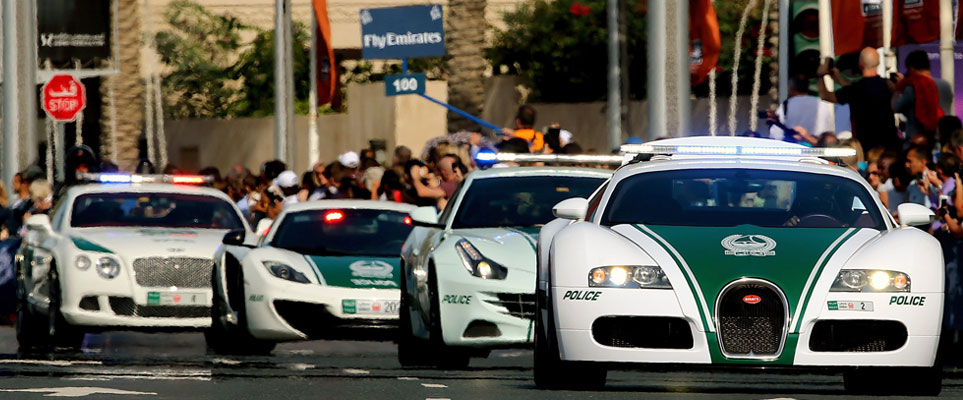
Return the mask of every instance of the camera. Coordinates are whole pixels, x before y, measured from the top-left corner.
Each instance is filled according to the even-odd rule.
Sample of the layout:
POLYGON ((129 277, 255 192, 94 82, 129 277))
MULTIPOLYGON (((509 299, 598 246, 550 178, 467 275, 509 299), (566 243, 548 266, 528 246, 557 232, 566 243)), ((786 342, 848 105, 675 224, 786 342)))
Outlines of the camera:
POLYGON ((948 205, 949 196, 945 195, 940 195, 939 200, 939 207, 937 211, 938 216, 941 218, 948 214, 952 218, 957 219, 956 207, 948 205))

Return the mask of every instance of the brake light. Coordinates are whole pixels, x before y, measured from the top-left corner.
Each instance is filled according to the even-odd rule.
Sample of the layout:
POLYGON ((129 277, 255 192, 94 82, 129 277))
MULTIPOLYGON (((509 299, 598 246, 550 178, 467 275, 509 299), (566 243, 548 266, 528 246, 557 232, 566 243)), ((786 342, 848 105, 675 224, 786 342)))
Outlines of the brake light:
POLYGON ((412 225, 413 223, 413 221, 411 217, 409 216, 405 216, 404 219, 404 224, 407 225, 412 225))
POLYGON ((324 215, 324 219, 326 223, 333 223, 342 221, 344 218, 344 214, 340 211, 329 211, 324 215))
POLYGON ((205 183, 205 178, 201 176, 185 175, 176 175, 171 178, 171 182, 174 184, 186 184, 197 185, 205 183))

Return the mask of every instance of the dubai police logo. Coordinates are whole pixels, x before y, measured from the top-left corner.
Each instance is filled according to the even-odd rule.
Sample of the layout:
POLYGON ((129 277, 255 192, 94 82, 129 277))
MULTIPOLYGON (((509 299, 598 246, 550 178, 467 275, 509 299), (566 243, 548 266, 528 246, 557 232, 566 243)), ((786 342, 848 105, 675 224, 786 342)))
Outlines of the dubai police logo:
POLYGON ((360 260, 349 265, 349 268, 352 272, 352 276, 367 278, 391 278, 392 276, 393 267, 389 264, 383 261, 377 260, 360 260))
POLYGON ((725 248, 725 255, 730 255, 739 257, 744 256, 751 256, 762 257, 775 255, 775 251, 772 250, 778 245, 773 239, 763 235, 750 235, 736 234, 725 237, 721 242, 721 246, 725 248))

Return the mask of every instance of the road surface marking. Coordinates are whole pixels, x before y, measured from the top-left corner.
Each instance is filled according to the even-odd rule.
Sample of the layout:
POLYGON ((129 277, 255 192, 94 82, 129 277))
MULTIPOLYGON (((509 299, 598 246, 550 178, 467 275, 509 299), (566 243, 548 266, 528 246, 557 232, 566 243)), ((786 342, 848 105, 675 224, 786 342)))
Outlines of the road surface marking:
POLYGON ((312 369, 315 368, 315 365, 303 363, 296 363, 294 364, 288 364, 287 366, 291 369, 300 371, 304 371, 308 369, 312 369))
POLYGON ((45 360, 23 359, 21 360, 13 359, 7 360, 0 360, 0 364, 28 364, 37 365, 60 366, 87 365, 103 365, 102 361, 82 361, 54 360, 45 360))
POLYGON ((352 369, 348 368, 350 369, 344 369, 343 372, 347 374, 358 375, 365 375, 369 374, 369 371, 361 369, 352 369))
POLYGON ((424 387, 429 388, 447 388, 447 386, 443 384, 425 383, 420 384, 424 387))
POLYGON ((223 358, 216 358, 212 360, 214 364, 236 365, 242 364, 241 363, 241 361, 223 358))
POLYGON ((0 389, 0 392, 16 392, 39 393, 47 393, 43 397, 83 397, 95 394, 139 395, 157 395, 157 393, 151 392, 143 392, 129 391, 109 388, 89 387, 60 387, 58 388, 41 388, 19 389, 0 389))
POLYGON ((409 381, 416 381, 420 379, 416 377, 415 377, 397 377, 398 380, 409 381))

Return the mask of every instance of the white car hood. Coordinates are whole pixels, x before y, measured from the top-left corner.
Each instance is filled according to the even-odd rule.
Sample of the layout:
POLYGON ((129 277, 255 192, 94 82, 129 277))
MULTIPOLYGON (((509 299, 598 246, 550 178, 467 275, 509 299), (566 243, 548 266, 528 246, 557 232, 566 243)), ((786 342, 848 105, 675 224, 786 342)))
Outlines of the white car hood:
POLYGON ((227 230, 205 229, 163 228, 129 227, 131 228, 104 227, 77 229, 71 232, 70 236, 76 246, 82 250, 97 250, 92 248, 84 248, 90 246, 99 247, 115 253, 133 257, 148 256, 193 257, 212 258, 217 247, 222 241, 227 230))

